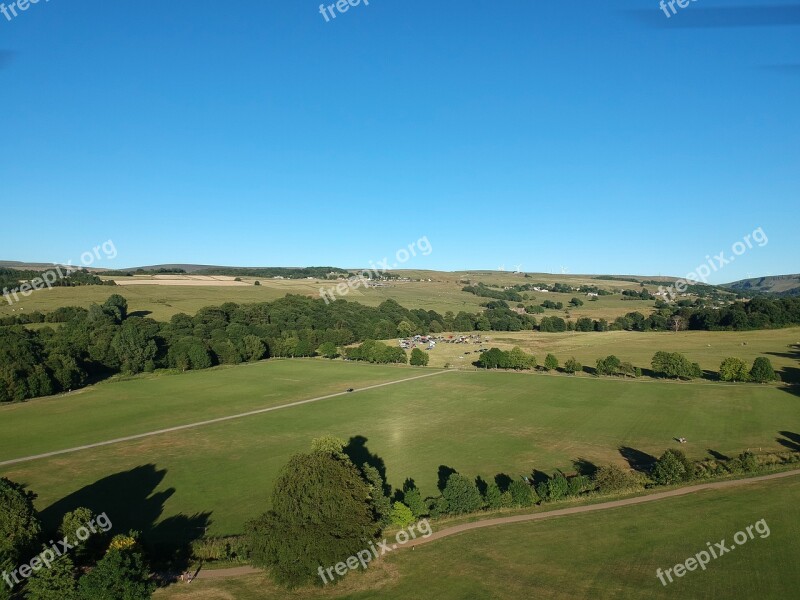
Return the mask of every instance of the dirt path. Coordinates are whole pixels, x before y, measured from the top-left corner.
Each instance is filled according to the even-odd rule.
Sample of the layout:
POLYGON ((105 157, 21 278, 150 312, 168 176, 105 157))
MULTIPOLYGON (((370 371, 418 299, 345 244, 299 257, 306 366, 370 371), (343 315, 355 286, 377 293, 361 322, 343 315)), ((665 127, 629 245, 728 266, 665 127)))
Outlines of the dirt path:
MULTIPOLYGON (((427 543, 474 529, 550 518, 609 509, 645 503, 668 498, 686 495, 705 490, 722 489, 742 486, 758 482, 800 475, 800 469, 791 471, 783 472, 743 479, 705 483, 637 497, 588 505, 535 513, 487 519, 446 528, 435 532, 427 538, 418 538, 396 548, 408 548, 427 543)), ((215 579, 242 576, 262 572, 252 567, 245 566, 226 569, 201 570, 196 578, 205 579, 215 579)))
MULTIPOLYGON (((350 394, 351 392, 340 392, 285 404, 207 420, 113 439, 60 450, 2 461, 0 461, 0 467, 90 449, 163 434, 232 420, 320 401, 350 394)), ((423 378, 439 375, 451 371, 443 370, 403 379, 376 384, 356 389, 352 393, 356 393, 402 383, 423 378)))

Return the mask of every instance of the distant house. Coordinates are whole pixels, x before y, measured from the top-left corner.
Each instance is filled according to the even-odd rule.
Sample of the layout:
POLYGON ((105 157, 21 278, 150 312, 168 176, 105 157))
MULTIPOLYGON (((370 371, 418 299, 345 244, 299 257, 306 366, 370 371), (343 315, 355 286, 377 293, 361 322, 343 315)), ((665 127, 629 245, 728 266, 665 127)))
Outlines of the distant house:
POLYGON ((589 292, 587 293, 587 297, 597 297, 600 295, 598 294, 599 293, 589 292))

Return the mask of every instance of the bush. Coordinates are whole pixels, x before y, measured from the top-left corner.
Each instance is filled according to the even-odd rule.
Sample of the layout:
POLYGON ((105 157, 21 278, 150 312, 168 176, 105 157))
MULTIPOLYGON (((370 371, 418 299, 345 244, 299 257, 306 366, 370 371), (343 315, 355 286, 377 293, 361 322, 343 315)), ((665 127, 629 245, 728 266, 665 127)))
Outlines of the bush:
POLYGON ((558 359, 552 354, 547 354, 546 358, 545 356, 544 367, 549 371, 558 369, 559 365, 558 359))
POLYGON ((760 465, 757 456, 753 452, 747 451, 739 455, 739 459, 741 464, 744 471, 750 473, 754 472, 758 470, 760 465))
POLYGON ((694 466, 686 457, 682 451, 674 449, 667 449, 658 460, 653 470, 653 478, 655 482, 661 485, 668 485, 690 480, 694 475, 694 466))
POLYGON ((427 366, 429 362, 429 354, 417 348, 414 348, 411 353, 410 360, 410 364, 413 366, 427 366))
POLYGON ((723 360, 720 366, 719 371, 720 378, 722 381, 739 382, 747 382, 750 378, 746 364, 743 360, 733 357, 728 357, 723 360))
POLYGON ((403 528, 415 522, 415 517, 410 508, 403 503, 398 501, 393 504, 390 514, 391 524, 403 528))
POLYGON ((623 469, 617 465, 600 466, 593 476, 594 483, 597 487, 599 492, 604 493, 613 493, 638 490, 643 488, 646 480, 642 475, 628 469, 623 469))
POLYGON ((671 353, 660 351, 653 356, 651 363, 653 371, 665 377, 689 379, 702 376, 702 371, 697 363, 691 363, 682 353, 671 353))
POLYGON ((510 494, 512 498, 513 505, 519 507, 530 507, 536 502, 537 498, 531 486, 526 482, 520 479, 513 480, 507 490, 510 494))
POLYGON ((773 368, 769 359, 765 357, 759 357, 755 359, 749 374, 752 381, 759 383, 766 383, 778 380, 778 377, 773 368))
POLYGON ((442 495, 446 503, 446 512, 454 515, 478 511, 482 506, 483 502, 479 491, 474 481, 467 477, 458 473, 454 473, 449 476, 442 495))
POLYGON ((582 365, 576 361, 574 357, 572 357, 566 361, 564 367, 564 372, 571 374, 582 371, 582 365))

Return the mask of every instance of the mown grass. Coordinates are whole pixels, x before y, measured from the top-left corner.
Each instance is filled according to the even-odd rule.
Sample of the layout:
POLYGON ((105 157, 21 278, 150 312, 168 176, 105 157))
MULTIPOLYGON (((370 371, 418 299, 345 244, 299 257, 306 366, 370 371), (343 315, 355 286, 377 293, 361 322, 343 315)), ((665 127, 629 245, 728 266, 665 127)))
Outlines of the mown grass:
MULTIPOLYGON (((791 441, 778 432, 800 433, 800 414, 797 397, 774 387, 614 380, 493 372, 454 372, 241 419, 1 468, 1 474, 29 485, 39 496, 36 504, 42 509, 70 496, 135 525, 138 504, 147 504, 155 522, 177 515, 211 512, 210 534, 238 533, 244 521, 267 508, 273 480, 292 453, 307 450, 312 439, 328 432, 345 439, 366 437, 366 449, 385 461, 388 482, 395 488, 412 477, 426 494, 435 494, 439 467, 445 465, 471 476, 490 478, 501 472, 515 477, 533 471, 571 470, 576 458, 598 464, 623 461, 632 451, 658 456, 681 435, 690 442, 679 446, 695 459, 713 451, 732 456, 748 448, 783 452, 791 441)), ((160 412, 159 424, 194 421, 199 414, 219 414, 236 402, 236 410, 267 402, 281 403, 288 398, 266 397, 279 371, 285 379, 299 380, 303 385, 285 388, 295 395, 313 396, 308 384, 340 390, 344 381, 398 378, 427 371, 300 360, 117 383, 99 387, 85 399, 53 399, 3 410, 5 454, 26 454, 32 446, 47 450, 70 445, 77 440, 96 441, 122 429, 142 431, 153 425, 151 410, 160 412), (43 402, 64 412, 53 414, 43 402), (45 444, 37 438, 50 433, 45 444)))
POLYGON ((305 588, 289 592, 275 586, 264 574, 233 579, 198 580, 189 585, 175 585, 157 592, 156 600, 221 599, 333 598, 355 600, 379 597, 389 600, 403 600, 422 597, 449 600, 527 598, 571 599, 576 598, 613 598, 623 600, 662 598, 782 599, 795 597, 800 585, 800 571, 795 567, 800 561, 799 477, 795 477, 732 489, 707 491, 647 504, 535 522, 506 525, 471 531, 421 546, 414 551, 397 551, 363 572, 348 574, 340 584, 323 588, 305 588), (707 548, 706 542, 732 541, 733 534, 764 518, 771 534, 763 540, 757 533, 753 540, 709 563, 706 570, 689 572, 666 587, 656 578, 656 568, 667 569, 707 548))

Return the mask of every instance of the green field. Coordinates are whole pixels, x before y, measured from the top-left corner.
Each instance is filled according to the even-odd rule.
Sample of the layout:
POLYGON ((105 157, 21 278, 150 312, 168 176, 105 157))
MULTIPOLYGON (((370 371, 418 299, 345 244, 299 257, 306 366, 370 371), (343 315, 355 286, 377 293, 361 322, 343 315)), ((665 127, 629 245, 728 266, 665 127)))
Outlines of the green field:
POLYGON ((157 593, 156 599, 167 600, 235 598, 241 600, 292 598, 334 598, 356 600, 379 597, 387 599, 434 598, 445 600, 528 598, 702 599, 711 598, 780 600, 796 597, 800 584, 800 512, 797 501, 800 496, 800 477, 796 477, 725 490, 714 490, 646 504, 534 522, 486 528, 443 539, 414 549, 396 552, 364 572, 349 574, 339 585, 321 589, 306 588, 292 593, 277 588, 263 574, 224 580, 198 580, 190 585, 174 585, 157 593), (763 539, 756 533, 754 539, 711 562, 704 571, 697 569, 664 587, 656 576, 656 568, 667 569, 707 548, 706 542, 731 541, 735 533, 764 518, 769 528, 769 536, 763 539))
MULTIPOLYGON (((479 348, 498 347, 505 350, 518 346, 535 355, 541 366, 547 353, 554 353, 562 365, 572 355, 585 366, 594 367, 596 359, 612 354, 641 368, 649 368, 652 355, 659 350, 684 353, 692 362, 698 362, 704 370, 717 372, 723 359, 730 356, 741 358, 749 363, 759 356, 767 356, 784 381, 800 383, 800 371, 797 367, 800 343, 800 327, 771 330, 739 331, 630 332, 626 331, 544 333, 528 331, 518 332, 488 332, 489 341, 481 344, 438 344, 430 353, 430 366, 443 366, 448 363, 457 368, 474 368, 471 363, 478 359, 474 352, 479 348)), ((391 339, 388 343, 397 343, 391 339)))
MULTIPOLYGON (((320 298, 319 289, 337 285, 336 281, 300 279, 296 280, 260 279, 261 286, 197 285, 121 285, 113 288, 101 286, 61 287, 40 290, 12 305, 0 302, 0 316, 33 311, 48 312, 62 306, 88 307, 91 303, 103 303, 111 293, 119 293, 129 301, 129 311, 163 321, 180 312, 191 314, 206 306, 217 306, 226 302, 247 303, 273 301, 290 293, 320 298)), ((529 278, 509 273, 491 272, 471 272, 451 273, 427 271, 398 271, 399 275, 424 281, 391 281, 387 287, 351 290, 343 299, 375 307, 386 299, 394 299, 407 308, 419 308, 441 312, 454 311, 480 312, 482 303, 489 300, 460 290, 469 282, 499 286, 529 283, 562 283, 576 286, 587 284, 610 290, 639 289, 638 283, 596 280, 589 276, 533 275, 529 278)), ((653 309, 654 301, 624 300, 619 294, 601 297, 592 303, 577 292, 568 294, 528 292, 535 297, 524 304, 539 304, 546 299, 567 304, 574 295, 586 301, 583 307, 569 311, 570 319, 585 316, 610 320, 629 312, 638 311, 648 315, 653 309)), ((566 317, 565 311, 547 310, 546 315, 566 317)), ((243 277, 244 282, 253 283, 257 278, 243 277)), ((647 285, 654 292, 658 286, 647 285)), ((123 276, 122 281, 133 279, 123 276)), ((136 277, 140 280, 150 277, 136 277)))
MULTIPOLYGON (((443 464, 473 476, 520 475, 536 470, 570 469, 577 458, 600 464, 623 461, 620 451, 657 455, 677 443, 672 438, 685 435, 690 442, 680 447, 697 459, 712 451, 734 455, 748 448, 785 452, 781 431, 800 433, 800 413, 796 396, 776 387, 603 379, 514 373, 452 372, 241 419, 0 468, 0 474, 27 484, 40 495, 36 505, 53 521, 64 510, 83 504, 107 513, 119 527, 135 526, 146 531, 171 517, 210 513, 210 534, 237 533, 244 521, 265 509, 274 477, 292 453, 307 450, 312 439, 327 432, 346 439, 363 435, 368 450, 385 460, 388 483, 399 488, 407 476, 415 479, 424 493, 434 494, 438 469, 443 464)), ((0 460, 102 440, 317 395, 431 371, 312 360, 274 361, 179 375, 147 377, 101 385, 71 397, 46 399, 1 409, 0 460)))

